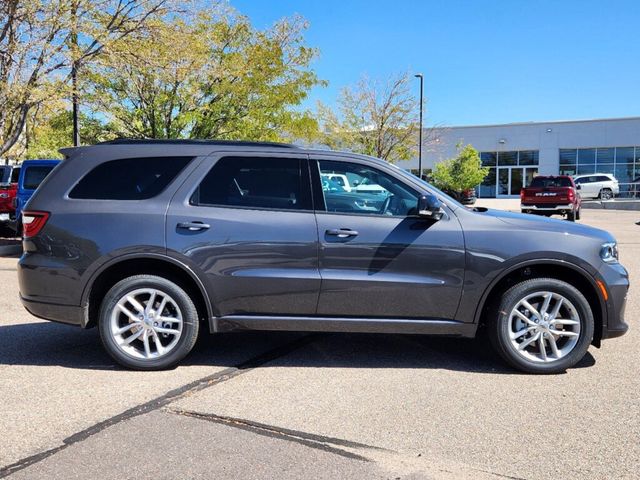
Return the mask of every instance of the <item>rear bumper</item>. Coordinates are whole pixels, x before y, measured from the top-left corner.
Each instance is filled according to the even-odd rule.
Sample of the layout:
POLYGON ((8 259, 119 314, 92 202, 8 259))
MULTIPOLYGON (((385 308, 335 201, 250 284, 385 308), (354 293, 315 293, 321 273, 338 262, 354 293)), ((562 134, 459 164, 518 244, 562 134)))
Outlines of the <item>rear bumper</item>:
POLYGON ((86 320, 85 309, 79 306, 62 305, 39 302, 28 300, 21 296, 21 300, 24 307, 33 315, 39 318, 52 321, 71 325, 86 326, 86 320))
POLYGON ((575 205, 571 204, 557 204, 559 205, 554 204, 550 205, 538 204, 537 205, 533 204, 521 204, 521 209, 523 212, 530 211, 553 211, 557 212, 562 211, 573 211, 575 205))

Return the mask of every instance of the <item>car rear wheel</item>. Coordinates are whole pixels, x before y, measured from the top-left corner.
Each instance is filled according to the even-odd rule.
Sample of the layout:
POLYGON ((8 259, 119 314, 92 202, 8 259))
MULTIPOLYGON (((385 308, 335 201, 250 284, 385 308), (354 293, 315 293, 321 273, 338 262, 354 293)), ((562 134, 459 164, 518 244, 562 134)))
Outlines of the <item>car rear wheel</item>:
POLYGON ((599 195, 600 199, 605 200, 609 200, 613 197, 613 193, 611 189, 606 188, 601 190, 599 195))
POLYGON ((528 373, 560 373, 573 366, 583 358, 593 337, 594 325, 593 315, 588 302, 579 290, 566 282, 550 278, 536 278, 519 283, 505 292, 500 300, 498 311, 489 320, 489 334, 491 342, 500 356, 513 367, 528 373))
POLYGON ((191 351, 197 338, 199 326, 197 310, 188 294, 179 286, 164 278, 151 275, 138 275, 124 279, 113 286, 105 296, 101 306, 99 317, 99 329, 103 345, 112 358, 124 367, 137 370, 160 370, 174 366, 191 351))
POLYGON ((572 211, 567 213, 567 219, 570 221, 575 221, 577 217, 576 216, 576 212, 574 211, 572 211))
POLYGON ((582 209, 578 208, 575 213, 575 220, 580 220, 581 216, 581 210, 582 209))

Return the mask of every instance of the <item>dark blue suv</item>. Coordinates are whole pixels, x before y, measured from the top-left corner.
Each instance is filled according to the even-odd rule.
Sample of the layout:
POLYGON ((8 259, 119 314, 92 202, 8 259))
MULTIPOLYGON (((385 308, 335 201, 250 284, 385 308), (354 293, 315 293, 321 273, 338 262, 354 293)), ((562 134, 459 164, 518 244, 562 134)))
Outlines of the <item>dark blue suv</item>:
POLYGON ((615 239, 607 232, 579 224, 479 208, 471 210, 421 180, 381 160, 353 154, 302 149, 291 145, 236 142, 122 140, 62 151, 67 157, 42 184, 24 210, 24 253, 19 263, 20 292, 25 308, 39 317, 85 327, 98 326, 104 346, 116 361, 130 368, 149 370, 171 367, 189 353, 203 324, 212 332, 244 329, 432 334, 473 337, 483 324, 494 347, 507 362, 520 370, 538 373, 560 372, 581 360, 590 345, 626 333, 623 317, 629 275, 619 262, 615 239), (339 179, 340 188, 324 180, 339 179))

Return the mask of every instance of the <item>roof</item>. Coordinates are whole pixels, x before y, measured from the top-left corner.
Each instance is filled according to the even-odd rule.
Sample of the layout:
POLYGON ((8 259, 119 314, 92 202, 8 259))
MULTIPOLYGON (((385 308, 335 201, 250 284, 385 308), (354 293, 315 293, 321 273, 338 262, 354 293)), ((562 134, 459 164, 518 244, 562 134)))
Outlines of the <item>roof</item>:
POLYGON ((221 140, 195 139, 133 139, 121 138, 113 140, 97 143, 96 145, 181 145, 195 145, 230 146, 250 147, 251 146, 274 147, 290 149, 298 149, 299 147, 292 144, 273 142, 261 142, 243 141, 221 140))
POLYGON ((600 122, 636 121, 640 121, 640 117, 625 117, 603 118, 584 119, 564 120, 536 121, 513 122, 507 123, 472 125, 460 125, 436 127, 444 130, 455 129, 481 128, 500 127, 523 126, 538 126, 579 123, 600 122))

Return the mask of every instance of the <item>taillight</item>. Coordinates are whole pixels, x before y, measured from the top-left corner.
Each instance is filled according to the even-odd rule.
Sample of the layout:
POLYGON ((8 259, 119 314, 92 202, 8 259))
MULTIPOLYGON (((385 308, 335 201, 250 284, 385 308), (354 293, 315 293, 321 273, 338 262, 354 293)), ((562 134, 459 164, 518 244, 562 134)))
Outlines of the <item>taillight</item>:
POLYGON ((523 187, 520 191, 520 197, 521 201, 523 201, 525 197, 525 190, 523 187))
POLYGON ((568 199, 571 203, 572 202, 575 200, 575 193, 573 189, 574 188, 570 188, 568 192, 568 199))
POLYGON ((37 235, 46 223, 49 217, 49 213, 40 211, 24 211, 22 214, 23 238, 30 237, 37 235))

